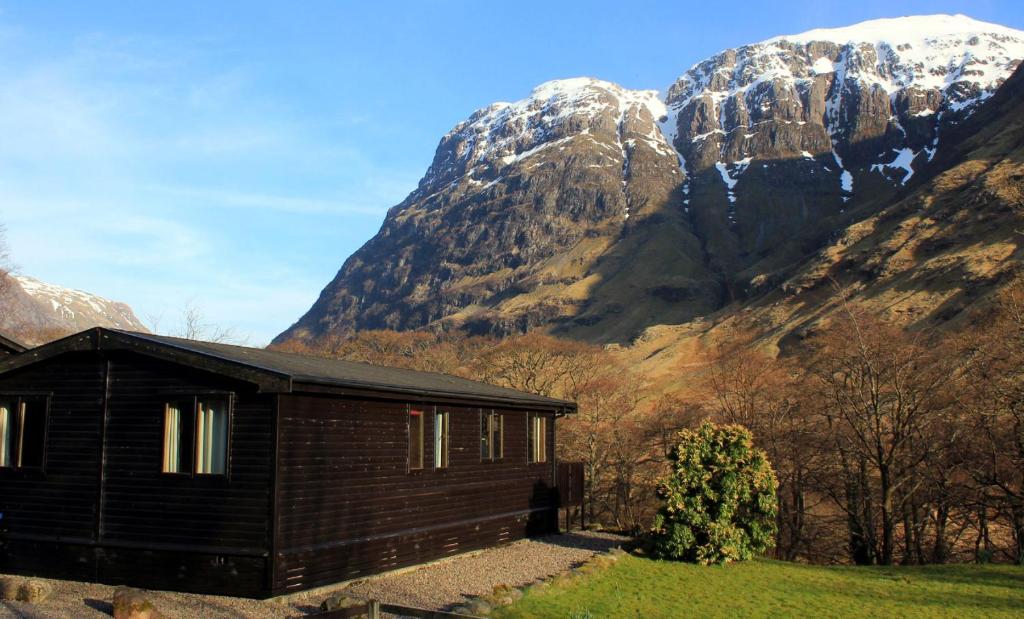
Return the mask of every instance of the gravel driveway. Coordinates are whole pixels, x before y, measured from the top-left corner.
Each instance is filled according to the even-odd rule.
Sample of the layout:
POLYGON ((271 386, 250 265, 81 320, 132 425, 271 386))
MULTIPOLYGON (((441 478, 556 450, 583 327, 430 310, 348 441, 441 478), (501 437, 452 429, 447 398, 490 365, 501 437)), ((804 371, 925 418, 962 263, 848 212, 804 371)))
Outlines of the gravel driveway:
MULTIPOLYGON (((459 556, 416 568, 368 578, 335 590, 296 594, 284 600, 259 600, 168 592, 151 592, 151 600, 170 619, 201 617, 218 619, 299 617, 315 612, 322 600, 335 591, 343 591, 357 597, 374 598, 386 602, 432 609, 444 609, 460 603, 471 597, 490 593, 495 585, 522 586, 540 578, 553 575, 581 563, 597 552, 604 552, 620 544, 625 538, 609 534, 592 532, 575 532, 516 542, 504 546, 459 556)), ((74 619, 110 618, 113 586, 55 580, 47 580, 54 588, 54 594, 42 604, 30 605, 17 602, 0 602, 0 619, 19 618, 74 619)))

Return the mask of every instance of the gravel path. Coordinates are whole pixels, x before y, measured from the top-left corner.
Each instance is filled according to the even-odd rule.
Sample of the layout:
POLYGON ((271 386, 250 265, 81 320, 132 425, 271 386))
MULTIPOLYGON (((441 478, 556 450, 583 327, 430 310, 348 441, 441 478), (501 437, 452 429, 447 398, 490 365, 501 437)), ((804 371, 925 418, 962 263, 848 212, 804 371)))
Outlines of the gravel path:
MULTIPOLYGON (((509 545, 451 558, 416 568, 368 578, 338 589, 296 594, 283 601, 266 601, 216 596, 154 591, 149 596, 168 619, 189 618, 233 619, 299 617, 315 612, 322 600, 335 591, 343 591, 355 597, 375 598, 385 602, 431 609, 444 609, 463 602, 471 597, 491 593, 495 585, 521 586, 538 579, 558 573, 581 563, 597 552, 606 551, 620 544, 625 538, 609 534, 593 532, 575 532, 516 542, 509 545)), ((110 619, 113 586, 44 579, 53 586, 54 592, 44 603, 34 605, 0 601, 0 619, 28 618, 37 619, 110 619)))
POLYGON ((530 540, 523 540, 501 547, 437 562, 406 572, 375 577, 346 586, 343 590, 355 597, 374 598, 385 602, 435 610, 445 609, 464 602, 472 597, 491 593, 496 585, 522 586, 541 578, 554 575, 584 562, 596 552, 604 552, 621 544, 625 538, 611 534, 591 532, 575 532, 530 540))

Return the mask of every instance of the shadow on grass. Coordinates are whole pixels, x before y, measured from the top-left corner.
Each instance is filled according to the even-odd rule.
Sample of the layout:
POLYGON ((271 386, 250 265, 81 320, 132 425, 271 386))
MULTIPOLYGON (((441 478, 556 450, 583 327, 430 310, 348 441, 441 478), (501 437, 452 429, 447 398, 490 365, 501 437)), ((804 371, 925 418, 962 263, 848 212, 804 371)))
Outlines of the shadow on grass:
MULTIPOLYGON (((1024 589, 1024 567, 1007 565, 991 566, 948 566, 927 566, 916 568, 900 568, 904 569, 912 569, 911 577, 957 585, 974 585, 988 587, 1004 587, 1020 591, 1024 589)), ((900 574, 896 570, 895 575, 900 574)))
MULTIPOLYGON (((1024 587, 1024 570, 1012 567, 948 566, 868 568, 847 567, 833 568, 851 579, 846 586, 831 590, 831 596, 850 600, 850 608, 873 608, 883 601, 905 608, 929 609, 934 612, 981 611, 1019 612, 1024 614, 1024 587), (858 587, 858 581, 864 586, 858 587)), ((787 583, 786 589, 809 598, 821 594, 821 583, 801 582, 797 580, 787 583)))

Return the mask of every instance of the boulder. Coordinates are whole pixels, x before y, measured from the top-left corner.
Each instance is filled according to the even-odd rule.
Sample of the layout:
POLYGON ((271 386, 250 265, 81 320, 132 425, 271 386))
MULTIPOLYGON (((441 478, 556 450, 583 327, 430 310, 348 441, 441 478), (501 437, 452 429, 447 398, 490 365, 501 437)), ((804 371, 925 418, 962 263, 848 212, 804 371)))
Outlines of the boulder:
POLYGON ((52 592, 52 586, 44 581, 36 579, 28 579, 12 576, 0 576, 0 600, 9 601, 19 601, 29 603, 39 603, 47 599, 52 592))
MULTIPOLYGON (((357 607, 365 607, 366 601, 358 598, 352 597, 344 593, 336 593, 323 601, 320 606, 320 609, 325 612, 340 610, 357 607)), ((357 616, 360 617, 369 617, 366 613, 357 616)))
POLYGON ((114 619, 165 619, 163 614, 159 612, 154 603, 147 597, 147 593, 141 590, 122 586, 117 588, 114 593, 112 602, 114 619))
POLYGON ((477 598, 470 601, 467 605, 469 612, 469 614, 477 616, 489 616, 492 611, 492 606, 486 600, 479 598, 477 598))
POLYGON ((18 592, 22 579, 9 576, 2 576, 0 579, 0 599, 7 601, 12 601, 17 599, 18 592))
POLYGON ((53 589, 51 585, 44 581, 36 579, 30 579, 22 582, 18 588, 16 598, 19 601, 30 603, 40 603, 46 600, 51 594, 53 589))

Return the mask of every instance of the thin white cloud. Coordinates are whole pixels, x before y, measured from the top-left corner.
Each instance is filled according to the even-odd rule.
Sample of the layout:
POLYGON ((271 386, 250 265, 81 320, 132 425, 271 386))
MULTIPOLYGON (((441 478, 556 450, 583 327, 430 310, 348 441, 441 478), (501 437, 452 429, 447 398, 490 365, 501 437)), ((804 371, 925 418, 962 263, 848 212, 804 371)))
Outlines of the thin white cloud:
POLYGON ((262 209, 297 214, 344 215, 358 214, 379 217, 387 211, 387 206, 347 203, 341 200, 335 201, 233 191, 187 187, 173 187, 153 186, 155 191, 211 208, 227 208, 262 209))

